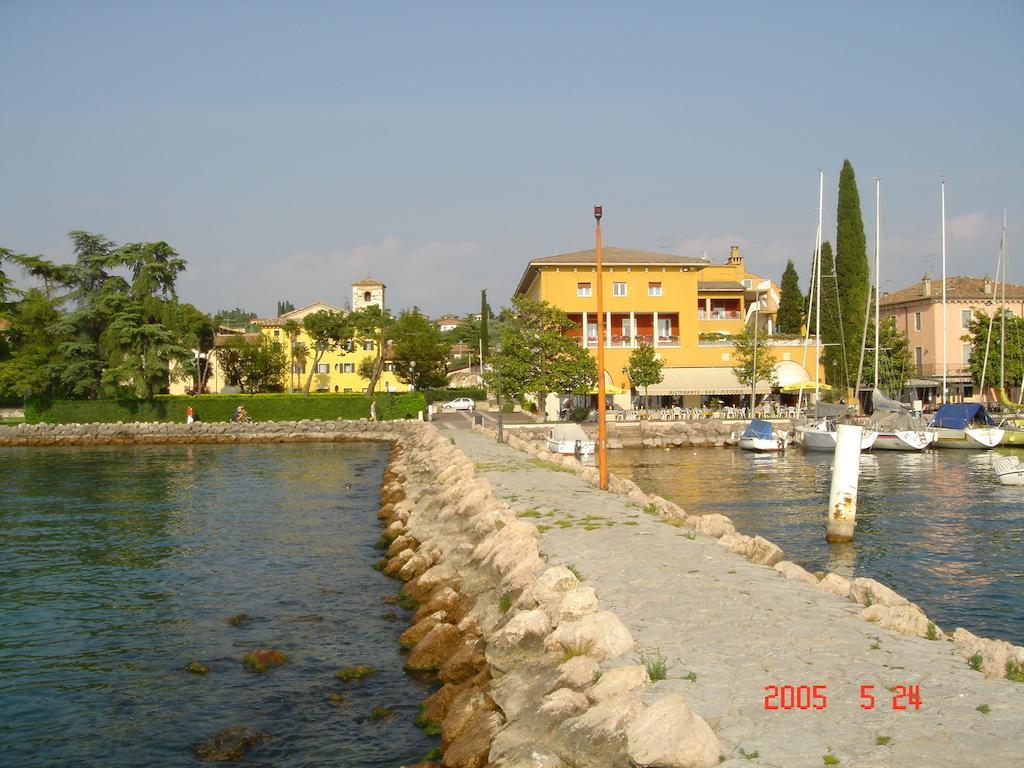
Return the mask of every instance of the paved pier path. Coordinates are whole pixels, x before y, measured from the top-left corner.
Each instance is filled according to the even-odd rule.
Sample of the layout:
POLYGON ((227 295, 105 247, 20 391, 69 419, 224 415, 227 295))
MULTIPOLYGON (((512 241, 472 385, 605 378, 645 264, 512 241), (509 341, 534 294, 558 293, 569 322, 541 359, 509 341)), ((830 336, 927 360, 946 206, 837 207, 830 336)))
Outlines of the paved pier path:
MULTIPOLYGON (((850 768, 900 767, 1024 766, 1024 684, 992 679, 970 669, 951 643, 903 636, 865 622, 855 615, 862 608, 724 551, 715 541, 663 523, 617 495, 598 491, 579 478, 475 433, 461 431, 449 433, 506 502, 542 528, 542 549, 551 564, 572 564, 596 590, 603 607, 618 614, 634 635, 639 651, 662 654, 668 661, 668 679, 648 687, 641 696, 648 702, 677 690, 719 734, 726 766, 818 767, 831 755, 850 768), (825 709, 765 711, 765 685, 827 686, 825 709), (922 703, 920 710, 893 711, 891 687, 918 684, 922 703), (861 709, 861 685, 874 685, 875 708, 861 709)), ((617 663, 635 663, 633 656, 617 663)))

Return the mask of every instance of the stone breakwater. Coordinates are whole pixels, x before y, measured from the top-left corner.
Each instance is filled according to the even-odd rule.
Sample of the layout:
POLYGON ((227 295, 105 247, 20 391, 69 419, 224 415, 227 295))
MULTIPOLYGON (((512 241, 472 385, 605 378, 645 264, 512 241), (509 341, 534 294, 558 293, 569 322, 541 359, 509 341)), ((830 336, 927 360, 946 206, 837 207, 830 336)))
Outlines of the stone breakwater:
MULTIPOLYGON (((781 548, 760 536, 749 536, 737 532, 730 519, 722 514, 688 515, 676 505, 660 497, 646 493, 633 482, 610 475, 608 490, 626 497, 630 501, 717 540, 718 545, 755 563, 773 568, 788 579, 801 581, 819 590, 863 606, 859 614, 862 619, 900 634, 952 642, 971 666, 989 677, 1002 678, 1024 676, 1024 648, 1002 640, 981 638, 958 626, 952 634, 946 634, 915 604, 882 583, 870 578, 847 578, 835 573, 811 573, 796 563, 785 560, 781 548)), ((526 440, 521 430, 508 436, 508 444, 538 459, 560 466, 570 468, 593 485, 597 486, 597 469, 580 464, 574 457, 552 454, 533 433, 526 440)), ((497 433, 485 427, 475 427, 476 431, 492 436, 497 433)))
MULTIPOLYGON (((743 432, 748 422, 713 419, 680 421, 608 422, 608 448, 613 449, 639 447, 661 448, 680 447, 722 447, 734 443, 733 433, 743 432)), ((527 442, 543 445, 549 428, 513 426, 505 426, 506 431, 527 442)), ((793 423, 787 420, 773 422, 777 428, 792 432, 793 423)), ((583 424, 584 430, 592 439, 596 439, 597 425, 583 424)))

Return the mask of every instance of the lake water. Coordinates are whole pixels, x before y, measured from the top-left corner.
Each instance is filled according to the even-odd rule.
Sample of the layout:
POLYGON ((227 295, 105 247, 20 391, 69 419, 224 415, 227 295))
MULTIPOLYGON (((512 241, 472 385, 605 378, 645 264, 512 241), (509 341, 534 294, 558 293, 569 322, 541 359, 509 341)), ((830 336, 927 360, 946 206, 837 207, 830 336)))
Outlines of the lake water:
POLYGON ((222 728, 241 724, 268 733, 271 739, 248 754, 246 766, 394 766, 416 760, 438 745, 412 724, 429 686, 404 674, 396 637, 407 624, 407 613, 382 601, 399 586, 372 569, 381 528, 374 512, 388 447, 371 443, 0 450, 0 547, 0 764, 11 766, 196 766, 192 745, 222 728), (242 670, 242 654, 255 647, 278 647, 290 661, 259 676, 242 670), (339 668, 361 663, 380 672, 357 684, 333 679, 339 668), (203 661, 212 671, 204 676, 182 671, 189 660, 203 661), (395 715, 378 721, 364 720, 374 707, 389 707, 395 715), (237 628, 226 619, 243 611, 249 617, 237 628))
POLYGON ((1024 645, 1024 488, 1003 487, 996 482, 991 465, 992 453, 952 450, 919 453, 881 452, 862 455, 855 542, 832 546, 825 542, 824 525, 831 479, 831 454, 789 450, 782 456, 727 449, 625 449, 608 452, 610 470, 633 480, 644 489, 674 501, 691 514, 721 513, 730 516, 740 533, 759 534, 781 546, 787 558, 812 571, 834 571, 843 575, 874 577, 919 605, 946 632, 960 625, 977 634, 1024 645))

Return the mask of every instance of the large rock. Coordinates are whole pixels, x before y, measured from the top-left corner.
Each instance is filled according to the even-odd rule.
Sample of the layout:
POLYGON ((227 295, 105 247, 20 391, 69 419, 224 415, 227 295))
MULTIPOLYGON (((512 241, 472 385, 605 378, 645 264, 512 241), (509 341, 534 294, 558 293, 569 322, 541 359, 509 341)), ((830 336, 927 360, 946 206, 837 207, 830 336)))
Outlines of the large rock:
POLYGON ((461 642, 461 638, 457 628, 451 624, 443 623, 435 626, 427 634, 413 649, 406 661, 405 668, 411 671, 434 671, 439 670, 443 663, 450 658, 461 642))
POLYGON ((455 683, 467 680, 479 672, 484 666, 486 662, 484 652, 486 645, 481 638, 471 635, 464 635, 460 645, 442 665, 438 674, 440 680, 447 683, 455 683))
POLYGON ((957 628, 954 632, 952 638, 961 654, 969 661, 973 658, 980 657, 980 669, 987 677, 1005 677, 1007 661, 1012 661, 1020 667, 1024 667, 1024 647, 1015 646, 1005 641, 978 637, 963 628, 957 628))
POLYGON ((849 598, 851 590, 851 580, 834 573, 828 573, 817 585, 818 589, 843 598, 849 598))
POLYGON ((528 611, 519 611, 492 637, 487 650, 487 660, 499 669, 507 669, 513 664, 530 656, 542 654, 544 649, 544 639, 551 630, 551 623, 547 613, 538 608, 528 611))
POLYGON ((443 623, 448 623, 448 614, 444 611, 439 611, 427 616, 411 626, 402 633, 399 638, 399 643, 402 648, 411 649, 417 644, 437 625, 443 623))
POLYGON ((773 566, 782 560, 784 555, 780 547, 760 536, 755 536, 748 546, 745 555, 753 562, 764 565, 773 566))
MULTIPOLYGON (((927 637, 931 623, 923 612, 916 606, 911 604, 892 606, 876 604, 863 609, 860 614, 863 619, 899 633, 921 637, 927 637)), ((944 636, 936 626, 932 625, 937 639, 944 636)))
POLYGON ((715 538, 719 538, 727 533, 734 532, 735 529, 730 519, 723 515, 715 513, 715 514, 702 515, 696 524, 696 531, 715 538))
POLYGON ((524 591, 517 602, 519 607, 526 608, 543 607, 557 604, 565 594, 578 587, 580 583, 576 575, 565 566, 554 566, 546 569, 538 575, 534 583, 524 591))
POLYGON ((659 700, 643 711, 631 722, 627 730, 628 754, 632 764, 642 768, 711 768, 718 765, 720 751, 718 739, 705 721, 691 711, 680 694, 672 694, 659 700))
POLYGON ((594 683, 594 679, 600 669, 597 661, 590 656, 582 655, 570 658, 558 667, 558 677, 556 683, 557 687, 567 687, 579 690, 589 687, 594 683))
POLYGON ((870 578, 855 578, 851 583, 850 599, 865 606, 870 606, 876 604, 888 606, 908 605, 909 601, 885 585, 870 578))
POLYGON ((569 688, 559 688, 544 697, 539 708, 540 713, 551 717, 556 720, 564 720, 579 714, 591 706, 587 696, 569 688))
POLYGON ((500 730, 504 722, 500 714, 493 712, 478 712, 468 723, 460 735, 446 747, 441 763, 447 768, 483 768, 488 762, 488 756, 493 738, 500 730))
POLYGON ((553 618, 560 622, 577 620, 590 613, 597 611, 599 605, 594 588, 589 586, 581 586, 563 595, 553 618))
POLYGON ((643 705, 635 695, 628 694, 598 704, 582 714, 564 721, 557 729, 551 740, 552 749, 567 763, 575 768, 603 768, 628 765, 627 742, 627 731, 631 723, 643 710, 643 705))
POLYGON ((630 665, 616 668, 604 673, 587 693, 588 698, 595 702, 601 702, 634 691, 650 682, 650 677, 646 668, 640 665, 630 665))
POLYGON ((453 699, 441 724, 443 742, 449 743, 458 737, 478 713, 492 712, 496 709, 495 704, 489 696, 473 685, 460 691, 453 699))
POLYGON ((790 561, 784 560, 774 564, 773 568, 783 574, 786 578, 801 581, 811 586, 817 586, 818 582, 817 578, 812 574, 802 567, 790 561))
POLYGON ((634 646, 634 641, 629 631, 615 614, 605 611, 599 611, 585 616, 577 620, 564 622, 546 638, 544 645, 546 650, 563 652, 575 655, 587 655, 599 660, 615 658, 632 650, 634 646))

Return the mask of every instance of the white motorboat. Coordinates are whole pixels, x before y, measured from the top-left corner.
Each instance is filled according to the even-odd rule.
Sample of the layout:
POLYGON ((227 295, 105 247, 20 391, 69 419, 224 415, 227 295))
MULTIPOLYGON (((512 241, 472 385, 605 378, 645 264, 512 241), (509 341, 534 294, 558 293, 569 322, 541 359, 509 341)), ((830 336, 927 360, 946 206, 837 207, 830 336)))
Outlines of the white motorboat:
POLYGON ((577 424, 560 424, 551 428, 547 440, 547 446, 550 451, 564 455, 591 456, 595 453, 595 442, 588 437, 582 428, 577 424))
MULTIPOLYGON (((796 427, 797 439, 805 450, 829 451, 834 452, 837 441, 837 435, 835 423, 828 419, 823 419, 814 424, 796 427)), ((872 429, 864 427, 862 431, 861 446, 862 451, 871 450, 879 434, 872 429)))
POLYGON ((1003 441, 1004 430, 996 425, 981 403, 952 403, 940 406, 929 426, 937 432, 936 448, 948 449, 989 450, 999 445, 1003 441))
MULTIPOLYGON (((773 425, 767 421, 759 419, 753 419, 743 433, 738 436, 738 444, 741 449, 762 452, 784 451, 788 435, 787 431, 774 429, 773 425)), ((732 437, 736 438, 735 432, 732 437)))
POLYGON ((897 430, 891 431, 879 430, 872 449, 876 450, 911 451, 921 451, 932 445, 937 438, 937 433, 933 430, 897 430))
POLYGON ((1024 466, 1021 466, 1019 460, 1016 456, 1007 456, 1001 455, 993 458, 993 464, 997 478, 1002 485, 1024 485, 1024 466))

